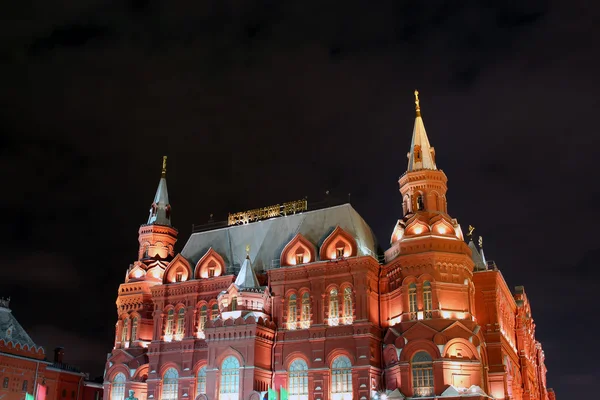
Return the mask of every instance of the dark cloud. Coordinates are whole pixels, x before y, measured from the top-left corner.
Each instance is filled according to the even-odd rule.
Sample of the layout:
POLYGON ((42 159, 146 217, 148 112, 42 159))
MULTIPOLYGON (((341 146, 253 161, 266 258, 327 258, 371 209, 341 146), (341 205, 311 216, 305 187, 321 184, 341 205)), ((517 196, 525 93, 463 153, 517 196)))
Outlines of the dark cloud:
POLYGON ((600 224, 597 157, 598 59, 593 45, 599 40, 597 4, 582 1, 384 2, 188 1, 177 2, 84 0, 76 2, 17 2, 3 10, 0 29, 0 166, 3 172, 3 227, 0 238, 5 245, 0 294, 11 295, 14 314, 50 351, 68 332, 94 348, 76 361, 95 374, 101 373, 114 336, 116 290, 137 251, 137 229, 144 221, 158 181, 161 155, 169 154, 169 187, 175 225, 180 229, 179 248, 185 243, 192 223, 204 223, 212 212, 218 220, 231 212, 308 196, 310 202, 322 200, 327 189, 336 198, 348 198, 372 227, 385 248, 401 210, 396 180, 405 168, 413 121, 412 89, 420 89, 425 123, 440 165, 449 177, 449 211, 465 226, 472 223, 485 238, 486 255, 496 261, 510 287, 524 284, 531 299, 538 334, 547 351, 548 381, 561 397, 593 392, 588 379, 574 379, 582 370, 593 371, 593 356, 565 346, 574 331, 590 342, 595 339, 583 322, 597 312, 596 225, 600 224), (73 307, 86 309, 85 319, 63 311, 73 307), (44 313, 31 313, 43 303, 44 313))

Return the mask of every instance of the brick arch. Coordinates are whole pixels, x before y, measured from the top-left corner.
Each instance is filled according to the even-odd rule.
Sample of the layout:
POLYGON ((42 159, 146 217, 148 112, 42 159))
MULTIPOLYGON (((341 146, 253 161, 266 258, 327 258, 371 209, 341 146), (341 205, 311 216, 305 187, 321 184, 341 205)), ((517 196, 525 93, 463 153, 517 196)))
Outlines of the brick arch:
POLYGON ((348 350, 340 348, 336 348, 336 349, 331 350, 326 357, 325 361, 328 368, 330 368, 335 358, 342 355, 348 357, 349 361, 350 360, 353 367, 356 366, 356 360, 353 354, 351 354, 348 350))
POLYGON ((122 373, 124 374, 126 378, 126 382, 130 382, 131 380, 131 374, 129 368, 125 365, 121 363, 117 363, 119 364, 115 364, 107 370, 106 375, 108 378, 109 376, 108 382, 112 383, 115 377, 118 373, 122 373))
POLYGON ((403 279, 401 285, 403 286, 407 286, 411 284, 411 283, 415 283, 415 285, 418 281, 416 277, 412 275, 409 275, 403 279))
POLYGON ((143 279, 144 277, 147 273, 142 267, 140 264, 135 264, 133 268, 128 272, 126 280, 126 283, 134 279, 143 279))
POLYGON ((311 366, 310 360, 303 352, 297 351, 293 351, 285 357, 283 364, 286 371, 288 371, 291 364, 291 363, 297 359, 301 359, 306 362, 307 365, 310 370, 311 366))
POLYGON ((385 348, 383 352, 383 356, 386 367, 394 364, 398 362, 398 356, 396 347, 392 344, 388 344, 385 348))
POLYGON ((423 339, 419 339, 417 340, 413 340, 408 342, 404 348, 400 355, 400 361, 409 362, 416 353, 420 351, 425 351, 429 353, 433 360, 440 358, 440 353, 438 348, 431 340, 423 339))
POLYGON ((208 272, 209 270, 209 266, 214 266, 215 270, 214 275, 216 277, 222 275, 225 271, 225 262, 221 255, 219 254, 211 247, 206 253, 197 263, 194 271, 194 275, 195 279, 208 278, 209 276, 208 272))
POLYGON ((132 378, 134 380, 141 380, 145 374, 146 378, 147 378, 149 370, 149 364, 141 364, 136 370, 132 378))
POLYGON ((357 254, 357 245, 353 236, 338 226, 337 226, 329 236, 324 241, 320 249, 320 260, 333 260, 338 258, 337 253, 337 247, 341 242, 344 246, 344 257, 355 257, 357 254))
POLYGON ((242 354, 242 353, 230 346, 221 353, 215 358, 215 364, 219 370, 220 370, 222 362, 229 356, 233 356, 237 358, 240 365, 240 367, 245 367, 245 359, 242 354))
POLYGON ((176 282, 176 276, 177 272, 183 272, 182 281, 186 281, 192 278, 192 273, 191 266, 189 263, 181 254, 177 254, 177 256, 169 263, 164 272, 163 277, 163 283, 167 284, 176 282))
POLYGON ((178 377, 181 377, 182 371, 178 364, 175 363, 175 362, 169 361, 167 362, 161 366, 158 372, 159 380, 162 381, 163 377, 167 370, 171 369, 169 368, 174 368, 177 372, 178 373, 178 377))
POLYGON ((194 364, 192 368, 194 379, 196 379, 199 371, 202 367, 207 367, 208 370, 208 365, 207 360, 203 359, 202 359, 200 360, 199 360, 194 364))
POLYGON ((288 266, 297 265, 296 255, 302 252, 304 253, 302 265, 303 264, 314 262, 316 257, 316 247, 299 232, 284 248, 281 254, 280 258, 282 266, 288 266))
POLYGON ((407 236, 411 236, 424 234, 430 232, 430 228, 429 225, 418 219, 414 219, 411 223, 409 223, 405 229, 405 235, 407 236))
POLYGON ((434 233, 441 235, 449 236, 454 237, 456 236, 456 232, 454 226, 452 226, 449 222, 444 219, 440 219, 440 220, 434 223, 431 228, 434 233))
POLYGON ((422 284, 426 281, 428 281, 432 284, 435 280, 434 276, 428 273, 423 273, 425 274, 421 274, 417 279, 417 282, 421 284, 422 284))
POLYGON ((463 355, 458 359, 478 360, 479 358, 478 353, 475 347, 468 340, 461 338, 453 338, 447 342, 444 348, 444 358, 458 358, 457 355, 458 350, 461 349, 462 350, 461 354, 463 355))

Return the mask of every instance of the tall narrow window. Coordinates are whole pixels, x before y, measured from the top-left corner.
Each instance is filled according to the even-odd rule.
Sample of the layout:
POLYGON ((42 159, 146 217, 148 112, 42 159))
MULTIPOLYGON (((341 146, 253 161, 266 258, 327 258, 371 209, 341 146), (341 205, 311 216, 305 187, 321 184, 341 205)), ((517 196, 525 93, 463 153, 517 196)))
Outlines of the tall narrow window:
POLYGON ((240 365, 238 359, 232 356, 228 356, 222 363, 220 383, 219 394, 219 400, 239 400, 239 373, 240 365))
POLYGON ((5 377, 3 381, 3 388, 8 388, 9 386, 9 378, 7 377, 5 377))
POLYGON ((329 326, 337 326, 339 323, 339 312, 338 297, 338 293, 337 289, 333 289, 330 291, 329 308, 329 326))
POLYGON ((432 318, 432 296, 431 285, 429 281, 425 281, 423 285, 423 298, 424 316, 427 320, 432 318))
POLYGON ((123 400, 124 398, 126 379, 125 375, 122 373, 118 373, 113 379, 111 386, 110 400, 123 400))
POLYGON ((237 309, 237 297, 235 296, 233 296, 231 302, 231 311, 236 311, 237 309))
POLYGON ((215 276, 215 271, 216 265, 215 261, 210 260, 208 267, 208 277, 211 278, 215 276))
POLYGON ((432 396, 434 393, 433 370, 432 365, 432 358, 426 351, 420 351, 414 355, 411 362, 412 377, 414 397, 432 396))
POLYGON ((25 391, 26 392, 28 388, 28 381, 26 380, 24 380, 22 384, 22 391, 25 391))
POLYGON ((416 293, 417 289, 415 284, 412 282, 409 286, 409 293, 408 291, 409 299, 409 305, 410 319, 416 319, 417 317, 417 302, 416 293))
POLYGON ((133 318, 132 323, 132 329, 130 341, 133 343, 136 339, 137 341, 137 335, 138 323, 139 319, 137 316, 133 318))
POLYGON ((180 339, 184 336, 185 324, 185 310, 184 308, 180 308, 178 312, 177 326, 177 330, 176 332, 178 339, 180 339))
POLYGON ((302 301, 301 322, 301 326, 304 330, 310 327, 311 319, 311 315, 310 317, 311 312, 310 295, 307 291, 302 296, 302 301))
POLYGON ((167 321, 165 333, 165 336, 170 338, 173 334, 174 316, 174 311, 175 310, 171 309, 168 312, 167 317, 167 321))
POLYGON ((423 197, 422 195, 418 195, 417 198, 417 210, 424 210, 424 202, 423 197))
POLYGON ((129 319, 127 318, 126 317, 123 321, 123 326, 121 336, 121 342, 124 347, 126 340, 127 342, 128 327, 128 323, 129 319))
POLYGON ((297 325, 297 298, 295 294, 291 294, 288 300, 288 312, 287 325, 290 330, 296 329, 297 325))
POLYGON ((301 252, 296 254, 296 265, 299 265, 304 263, 304 252, 301 252))
POLYGON ((206 394, 206 366, 204 366, 198 371, 197 380, 197 385, 196 396, 200 395, 201 394, 206 394))
POLYGON ((219 316, 219 311, 218 304, 214 303, 216 304, 213 304, 211 314, 211 318, 213 321, 217 319, 219 316))
POLYGON ((333 398, 341 400, 353 400, 352 381, 352 368, 350 360, 345 356, 338 356, 333 361, 331 368, 331 377, 332 381, 331 386, 331 393, 334 394, 333 398))
POLYGON ((176 272, 176 282, 181 282, 183 279, 183 271, 180 269, 179 268, 176 272))
POLYGON ((162 387, 162 393, 161 400, 178 400, 178 374, 177 370, 173 368, 169 368, 163 376, 162 387))
POLYGON ((301 359, 295 359, 290 365, 288 374, 289 380, 288 392, 289 392, 288 400, 308 400, 308 367, 305 361, 301 359))
POLYGON ((207 321, 207 306, 205 305, 203 305, 200 310, 199 321, 199 325, 198 330, 200 331, 204 331, 205 325, 207 321))
POLYGON ((353 323, 353 311, 352 290, 349 286, 344 289, 344 294, 343 323, 347 325, 353 323))
POLYGON ((343 258, 344 256, 344 251, 345 247, 342 245, 337 245, 340 247, 336 247, 336 252, 337 258, 343 258))

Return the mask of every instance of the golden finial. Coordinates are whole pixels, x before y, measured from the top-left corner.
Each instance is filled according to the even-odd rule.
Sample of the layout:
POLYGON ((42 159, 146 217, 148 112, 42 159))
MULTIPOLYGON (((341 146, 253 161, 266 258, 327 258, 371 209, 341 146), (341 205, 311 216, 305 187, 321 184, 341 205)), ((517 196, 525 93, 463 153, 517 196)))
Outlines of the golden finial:
POLYGON ((467 235, 467 236, 472 237, 473 233, 473 232, 475 229, 476 228, 471 225, 469 225, 468 229, 469 231, 467 235))
POLYGON ((480 248, 482 248, 483 243, 483 239, 482 236, 479 236, 479 238, 478 243, 480 248))
POLYGON ((418 90, 416 90, 414 91, 415 99, 416 111, 416 115, 418 116, 422 115, 420 113, 420 101, 418 96, 419 94, 418 90))
POLYGON ((246 248, 247 258, 249 258, 250 249, 250 245, 246 245, 246 248))
POLYGON ((166 177, 166 170, 167 156, 163 156, 162 169, 162 177, 166 177))

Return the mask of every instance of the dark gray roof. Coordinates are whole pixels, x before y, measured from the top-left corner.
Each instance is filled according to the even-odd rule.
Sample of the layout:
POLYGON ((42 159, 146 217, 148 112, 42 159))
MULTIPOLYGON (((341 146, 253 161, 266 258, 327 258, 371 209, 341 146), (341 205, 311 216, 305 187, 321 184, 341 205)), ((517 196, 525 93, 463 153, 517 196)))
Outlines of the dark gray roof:
POLYGON ((299 233, 319 249, 324 240, 338 226, 354 237, 357 243, 358 255, 371 255, 376 257, 377 249, 376 239, 371 229, 349 203, 338 206, 260 221, 244 225, 237 225, 215 230, 192 234, 181 253, 194 266, 203 255, 212 247, 224 260, 228 269, 235 270, 242 264, 246 256, 246 245, 250 246, 250 258, 256 271, 264 270, 279 266, 279 259, 282 251, 286 244, 299 233))
POLYGON ((468 245, 468 246, 472 251, 472 259, 475 264, 474 270, 477 271, 483 271, 487 270, 487 267, 484 259, 471 239, 468 245))
POLYGON ((30 348, 37 346, 12 314, 11 310, 9 308, 0 306, 0 340, 4 340, 6 343, 10 342, 22 344, 22 346, 26 345, 30 348))

